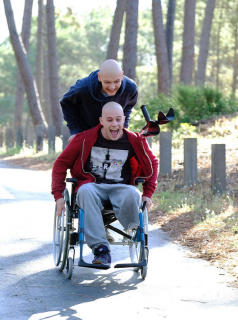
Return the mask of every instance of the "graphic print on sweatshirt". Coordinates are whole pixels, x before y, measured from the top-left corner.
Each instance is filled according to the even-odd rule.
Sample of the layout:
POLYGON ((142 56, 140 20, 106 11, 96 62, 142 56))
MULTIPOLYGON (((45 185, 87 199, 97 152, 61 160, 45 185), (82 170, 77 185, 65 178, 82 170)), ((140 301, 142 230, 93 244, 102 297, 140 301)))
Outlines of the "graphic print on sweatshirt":
POLYGON ((97 178, 105 179, 110 180, 114 182, 119 182, 123 180, 122 175, 122 170, 123 166, 127 160, 129 151, 127 150, 121 150, 106 148, 97 147, 93 146, 91 151, 90 166, 90 170, 93 175, 97 178))

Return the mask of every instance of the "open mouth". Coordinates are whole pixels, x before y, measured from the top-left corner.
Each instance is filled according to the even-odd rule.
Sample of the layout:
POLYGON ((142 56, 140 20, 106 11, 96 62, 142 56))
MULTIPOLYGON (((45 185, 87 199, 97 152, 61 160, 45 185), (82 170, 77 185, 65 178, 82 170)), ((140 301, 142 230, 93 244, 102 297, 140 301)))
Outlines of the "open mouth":
POLYGON ((117 90, 116 89, 114 90, 108 90, 106 91, 110 94, 112 94, 116 93, 117 90))
POLYGON ((110 130, 110 132, 113 138, 117 138, 118 134, 119 134, 119 130, 110 130))

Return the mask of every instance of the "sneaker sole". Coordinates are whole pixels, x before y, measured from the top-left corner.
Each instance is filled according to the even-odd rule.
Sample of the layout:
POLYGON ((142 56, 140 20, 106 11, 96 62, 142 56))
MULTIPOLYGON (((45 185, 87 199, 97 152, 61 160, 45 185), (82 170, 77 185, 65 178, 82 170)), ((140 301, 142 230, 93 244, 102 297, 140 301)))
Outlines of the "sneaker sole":
POLYGON ((106 265, 110 265, 110 263, 102 263, 102 261, 100 260, 96 260, 92 263, 95 264, 99 264, 106 265))

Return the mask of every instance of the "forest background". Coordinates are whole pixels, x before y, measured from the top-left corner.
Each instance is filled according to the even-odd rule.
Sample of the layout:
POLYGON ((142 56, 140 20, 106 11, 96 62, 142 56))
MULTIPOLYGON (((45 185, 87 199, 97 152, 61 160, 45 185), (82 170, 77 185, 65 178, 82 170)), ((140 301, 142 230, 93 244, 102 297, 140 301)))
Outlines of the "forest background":
MULTIPOLYGON (((159 176, 157 189, 154 195, 154 207, 150 214, 150 222, 159 224, 173 239, 186 246, 193 252, 193 257, 203 258, 228 271, 237 278, 231 285, 238 284, 238 202, 237 148, 238 110, 237 98, 238 42, 238 0, 152 0, 149 6, 138 6, 146 0, 112 0, 113 7, 104 5, 106 0, 98 1, 101 5, 86 12, 87 3, 76 1, 84 13, 80 15, 71 7, 61 11, 57 4, 58 0, 34 0, 34 5, 41 4, 43 15, 42 19, 36 16, 29 20, 31 24, 27 59, 21 59, 20 63, 29 61, 30 69, 36 80, 41 104, 36 101, 29 105, 25 95, 23 112, 18 119, 19 99, 17 82, 19 78, 18 66, 10 39, 6 37, 0 44, 0 135, 6 127, 16 129, 19 125, 25 127, 32 122, 36 125, 44 121, 30 116, 29 109, 42 107, 46 120, 45 125, 59 124, 62 128, 62 118, 53 118, 60 114, 59 99, 78 79, 86 76, 98 68, 105 59, 114 57, 122 66, 126 75, 135 80, 138 86, 139 100, 131 115, 130 130, 139 130, 145 123, 139 107, 145 103, 152 119, 156 119, 159 110, 166 112, 172 106, 175 110, 176 118, 171 124, 172 128, 166 125, 165 130, 173 129, 172 138, 172 159, 173 172, 169 175, 159 176), (213 195, 211 188, 211 143, 226 144, 226 165, 227 187, 223 195, 213 195), (198 148, 198 184, 188 187, 184 186, 183 153, 183 139, 189 137, 197 138, 198 148), (54 42, 47 31, 55 28, 57 72, 57 87, 53 115, 53 104, 48 91, 53 86, 48 83, 51 77, 50 66, 50 45, 54 42), (111 32, 119 10, 123 25, 119 29, 119 45, 112 56, 110 52, 111 45, 116 43, 111 32), (39 42, 38 21, 42 21, 42 38, 39 42)), ((51 170, 53 162, 62 150, 62 138, 56 137, 61 147, 53 154, 48 154, 47 141, 43 151, 38 153, 26 146, 0 151, 1 158, 11 164, 36 170, 51 170)), ((10 0, 2 0, 10 22, 11 17, 10 0)), ((159 143, 152 143, 152 149, 159 158, 159 143)), ((25 5, 32 6, 33 0, 25 0, 25 5)), ((15 37, 12 42, 17 43, 17 32, 12 32, 15 37)), ((18 11, 13 6, 13 13, 18 11)))
MULTIPOLYGON (((237 54, 238 38, 238 1, 213 0, 215 5, 211 23, 205 80, 202 86, 195 86, 199 54, 201 47, 202 30, 207 6, 212 0, 205 1, 201 0, 193 1, 195 10, 193 47, 194 53, 192 59, 192 76, 190 81, 181 81, 184 38, 186 23, 186 0, 167 1, 161 1, 162 8, 164 32, 166 28, 169 2, 174 2, 176 6, 174 18, 172 52, 172 78, 169 93, 165 92, 161 94, 162 90, 158 89, 159 76, 158 53, 154 32, 153 15, 154 6, 150 8, 139 8, 137 41, 135 49, 136 59, 135 80, 138 86, 139 96, 138 104, 132 115, 131 130, 138 130, 142 123, 139 108, 140 104, 146 104, 152 117, 160 110, 167 111, 169 107, 174 107, 178 119, 173 125, 177 127, 181 121, 191 123, 217 115, 237 111, 236 93, 237 83, 237 72, 238 58, 237 54), (181 83, 185 82, 186 86, 181 83)), ((69 6, 66 13, 55 7, 55 22, 59 83, 59 98, 80 78, 87 76, 94 70, 98 69, 101 63, 107 58, 107 54, 116 1, 111 0, 115 6, 101 6, 94 9, 89 13, 79 16, 69 6)), ((0 126, 14 123, 14 111, 16 99, 17 62, 8 36, 0 45, 0 126)), ((32 17, 28 58, 32 72, 36 76, 37 60, 37 34, 38 26, 37 17, 32 17)), ((124 15, 120 38, 117 60, 123 65, 123 54, 125 38, 126 15, 124 15)), ((27 101, 25 98, 22 125, 30 121, 27 101)), ((42 107, 44 111, 46 102, 42 97, 42 107)))

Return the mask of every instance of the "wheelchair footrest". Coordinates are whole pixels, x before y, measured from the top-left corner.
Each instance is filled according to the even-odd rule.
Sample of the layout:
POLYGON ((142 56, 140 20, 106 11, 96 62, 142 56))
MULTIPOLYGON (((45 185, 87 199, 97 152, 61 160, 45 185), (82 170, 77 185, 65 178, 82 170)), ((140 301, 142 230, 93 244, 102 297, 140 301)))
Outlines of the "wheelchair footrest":
POLYGON ((87 263, 83 260, 79 260, 78 266, 83 267, 91 268, 102 269, 106 270, 110 268, 110 265, 96 264, 91 264, 87 263))
POLYGON ((144 260, 139 263, 134 263, 122 264, 118 264, 113 267, 115 268, 123 268, 138 267, 142 267, 147 266, 147 262, 148 261, 144 260))

